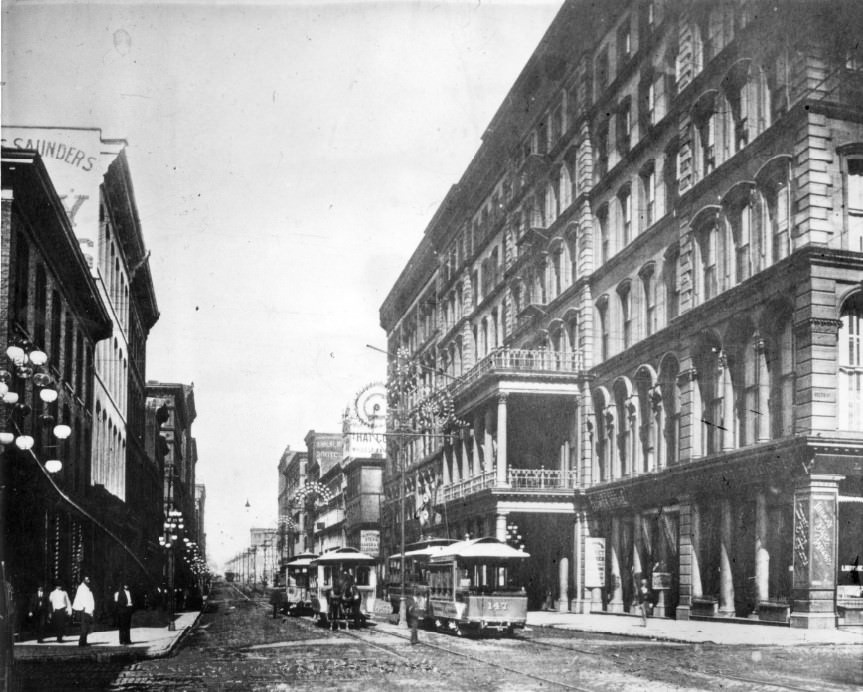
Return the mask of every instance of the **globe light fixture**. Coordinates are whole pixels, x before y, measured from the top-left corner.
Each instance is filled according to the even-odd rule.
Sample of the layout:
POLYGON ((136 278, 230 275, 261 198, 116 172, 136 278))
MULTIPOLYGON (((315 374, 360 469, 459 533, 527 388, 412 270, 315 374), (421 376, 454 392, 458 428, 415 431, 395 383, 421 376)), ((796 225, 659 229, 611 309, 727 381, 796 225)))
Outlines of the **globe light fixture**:
POLYGON ((48 459, 44 465, 46 470, 51 474, 55 474, 62 470, 63 464, 59 459, 48 459))
POLYGON ((0 445, 6 446, 7 445, 12 444, 15 438, 14 434, 10 432, 2 431, 4 432, 0 432, 0 445))
POLYGON ((64 440, 68 438, 71 434, 71 427, 64 424, 60 424, 55 426, 53 430, 53 434, 60 440, 64 440))
POLYGON ((15 444, 17 448, 23 451, 30 450, 34 446, 35 442, 34 438, 28 435, 19 435, 15 440, 15 444))
POLYGON ((52 403, 57 400, 58 394, 56 390, 48 388, 40 389, 39 395, 41 400, 46 403, 52 403))
POLYGON ((29 359, 32 364, 36 366, 42 366, 47 362, 48 358, 47 354, 45 352, 38 349, 35 349, 29 353, 29 359))

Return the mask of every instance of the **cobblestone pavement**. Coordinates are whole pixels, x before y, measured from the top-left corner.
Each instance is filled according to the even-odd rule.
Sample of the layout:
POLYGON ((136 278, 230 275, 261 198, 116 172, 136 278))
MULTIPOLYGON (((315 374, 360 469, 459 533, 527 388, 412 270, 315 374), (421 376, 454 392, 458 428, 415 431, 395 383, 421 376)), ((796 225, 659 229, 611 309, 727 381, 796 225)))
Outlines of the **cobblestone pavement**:
POLYGON ((421 631, 419 645, 411 646, 408 632, 384 621, 358 632, 331 632, 304 618, 271 619, 267 604, 249 602, 225 589, 214 594, 215 610, 204 615, 173 657, 124 664, 87 662, 25 663, 16 667, 18 689, 50 692, 57 690, 325 690, 392 690, 411 689, 461 691, 578 689, 583 690, 763 690, 788 689, 821 690, 859 689, 863 684, 862 648, 825 646, 782 648, 728 647, 682 644, 536 628, 511 638, 460 639, 450 635, 421 631))

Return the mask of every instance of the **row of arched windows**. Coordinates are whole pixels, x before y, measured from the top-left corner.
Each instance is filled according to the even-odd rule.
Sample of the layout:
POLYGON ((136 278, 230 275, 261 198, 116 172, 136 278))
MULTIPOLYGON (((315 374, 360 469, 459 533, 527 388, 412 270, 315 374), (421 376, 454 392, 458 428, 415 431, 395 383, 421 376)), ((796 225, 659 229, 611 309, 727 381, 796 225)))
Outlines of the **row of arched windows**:
POLYGON ((102 401, 97 401, 93 426, 94 441, 92 455, 93 459, 92 464, 93 484, 103 484, 105 489, 120 499, 126 499, 126 445, 125 432, 121 423, 113 421, 113 416, 109 416, 108 407, 102 408, 102 401))

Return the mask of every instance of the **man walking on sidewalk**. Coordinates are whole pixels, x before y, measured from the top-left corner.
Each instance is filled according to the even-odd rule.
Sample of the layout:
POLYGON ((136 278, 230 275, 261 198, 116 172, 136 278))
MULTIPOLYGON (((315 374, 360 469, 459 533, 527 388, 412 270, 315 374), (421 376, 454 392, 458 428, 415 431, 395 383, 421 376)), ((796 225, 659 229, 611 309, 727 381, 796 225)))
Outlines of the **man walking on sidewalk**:
POLYGON ((89 585, 91 580, 86 575, 78 587, 72 607, 73 611, 79 612, 81 627, 78 646, 89 646, 87 640, 88 634, 93 630, 93 615, 95 607, 93 595, 89 585))
POLYGON ((123 584, 125 585, 114 594, 114 601, 117 609, 119 642, 122 646, 131 644, 131 624, 133 609, 134 611, 131 593, 127 584, 123 584))
POLYGON ((54 589, 49 595, 49 599, 51 607, 51 619, 56 638, 58 642, 63 642, 63 638, 65 633, 67 618, 72 612, 71 604, 67 593, 63 588, 61 582, 56 582, 54 589))

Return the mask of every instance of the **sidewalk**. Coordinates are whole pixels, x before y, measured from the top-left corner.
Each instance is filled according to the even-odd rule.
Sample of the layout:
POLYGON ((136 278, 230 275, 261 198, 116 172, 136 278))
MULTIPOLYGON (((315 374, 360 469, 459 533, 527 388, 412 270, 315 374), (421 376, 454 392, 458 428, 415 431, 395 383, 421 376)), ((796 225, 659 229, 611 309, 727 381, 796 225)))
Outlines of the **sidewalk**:
POLYGON ((784 626, 730 622, 719 619, 709 621, 703 620, 680 621, 661 618, 649 618, 646 627, 642 627, 640 617, 633 615, 563 613, 552 611, 528 611, 527 626, 535 628, 548 628, 654 639, 661 641, 692 643, 712 643, 725 645, 778 646, 825 644, 863 645, 863 633, 862 628, 819 630, 794 629, 784 626))
POLYGON ((90 660, 104 662, 115 660, 130 660, 146 658, 156 658, 168 655, 199 618, 200 610, 175 614, 175 631, 170 631, 165 627, 132 627, 131 632, 132 644, 123 646, 118 643, 118 633, 116 629, 92 632, 88 637, 89 647, 79 647, 77 631, 71 629, 61 644, 53 638, 45 639, 43 643, 39 643, 33 638, 14 643, 14 661, 19 662, 33 662, 63 660, 85 661, 90 660))

